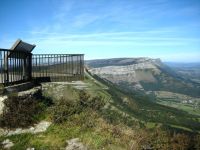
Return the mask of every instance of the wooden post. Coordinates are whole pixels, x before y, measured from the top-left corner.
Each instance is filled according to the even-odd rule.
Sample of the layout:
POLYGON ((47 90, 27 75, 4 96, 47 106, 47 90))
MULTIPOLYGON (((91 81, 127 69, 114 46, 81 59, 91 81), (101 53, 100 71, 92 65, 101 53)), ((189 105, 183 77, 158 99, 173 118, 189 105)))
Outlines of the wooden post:
POLYGON ((23 80, 26 80, 26 69, 27 65, 26 60, 27 56, 25 55, 24 54, 23 63, 24 61, 23 66, 23 80))
POLYGON ((27 67, 28 71, 28 80, 31 80, 32 78, 32 54, 30 53, 28 57, 28 69, 27 67))
POLYGON ((7 85, 9 81, 9 77, 8 64, 8 54, 7 56, 8 52, 4 51, 4 81, 5 85, 7 85))

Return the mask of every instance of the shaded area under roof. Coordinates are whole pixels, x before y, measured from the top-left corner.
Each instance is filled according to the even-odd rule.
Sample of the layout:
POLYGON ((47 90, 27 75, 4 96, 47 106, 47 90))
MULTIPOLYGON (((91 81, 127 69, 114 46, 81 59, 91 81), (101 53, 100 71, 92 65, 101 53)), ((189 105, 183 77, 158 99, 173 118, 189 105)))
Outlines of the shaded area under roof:
POLYGON ((32 44, 34 45, 25 42, 20 39, 18 39, 13 45, 10 50, 16 51, 21 51, 25 53, 18 53, 20 54, 16 53, 12 53, 11 51, 7 54, 7 57, 14 58, 22 58, 26 57, 27 52, 28 53, 31 53, 33 49, 34 49, 36 45, 32 44))
POLYGON ((34 45, 25 42, 20 39, 18 39, 13 45, 11 48, 11 50, 21 51, 28 52, 30 52, 28 53, 32 52, 32 51, 35 47, 37 45, 32 44, 34 45))

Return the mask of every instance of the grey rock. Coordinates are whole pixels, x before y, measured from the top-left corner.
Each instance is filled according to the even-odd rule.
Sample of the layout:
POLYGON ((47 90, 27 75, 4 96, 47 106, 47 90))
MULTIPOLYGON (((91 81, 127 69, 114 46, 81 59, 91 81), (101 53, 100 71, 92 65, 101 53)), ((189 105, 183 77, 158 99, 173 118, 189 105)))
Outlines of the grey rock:
POLYGON ((19 128, 12 130, 4 129, 0 128, 0 136, 7 136, 16 135, 24 133, 30 133, 34 134, 42 132, 45 132, 47 129, 51 124, 51 122, 43 121, 41 121, 41 122, 37 124, 32 127, 27 128, 25 129, 19 128))
POLYGON ((35 150, 35 148, 28 148, 25 150, 35 150))
POLYGON ((0 96, 0 116, 3 112, 4 104, 5 99, 7 99, 7 96, 0 96))
POLYGON ((2 144, 4 149, 9 149, 14 146, 14 143, 8 139, 7 139, 3 141, 2 144))
POLYGON ((45 132, 47 129, 51 124, 51 122, 43 121, 41 121, 41 122, 37 124, 33 127, 31 127, 27 129, 23 129, 19 128, 13 131, 9 131, 8 136, 13 135, 25 133, 30 133, 37 134, 35 133, 45 132))
POLYGON ((87 150, 87 147, 82 144, 79 139, 80 138, 73 138, 75 139, 67 140, 67 142, 68 146, 64 149, 66 150, 87 150))
POLYGON ((19 92, 18 95, 20 97, 27 96, 28 95, 32 95, 38 92, 41 88, 40 86, 36 87, 35 87, 28 90, 19 92))

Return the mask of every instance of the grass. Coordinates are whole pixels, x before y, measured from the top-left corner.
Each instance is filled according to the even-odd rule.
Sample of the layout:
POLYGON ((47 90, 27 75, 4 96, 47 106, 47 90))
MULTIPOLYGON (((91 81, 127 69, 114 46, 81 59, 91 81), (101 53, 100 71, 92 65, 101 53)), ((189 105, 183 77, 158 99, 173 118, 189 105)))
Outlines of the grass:
MULTIPOLYGON (((92 122, 96 122, 103 119, 95 113, 91 114, 91 112, 82 112, 81 114, 72 116, 69 121, 67 121, 61 124, 55 124, 51 125, 45 133, 35 134, 36 135, 31 134, 27 134, 15 135, 8 137, 12 142, 16 144, 12 148, 13 150, 17 150, 26 149, 29 147, 34 147, 34 148, 39 150, 48 149, 58 149, 66 147, 66 140, 69 140, 73 138, 80 138, 82 142, 90 148, 93 149, 100 149, 110 147, 118 145, 119 146, 124 144, 118 140, 120 139, 114 138, 112 130, 108 131, 109 130, 102 130, 105 128, 111 129, 111 128, 104 120, 104 125, 103 127, 97 126, 89 128, 84 126, 86 124, 86 120, 85 116, 90 114, 90 119, 93 119, 92 122), (84 120, 83 122, 81 121, 84 120)), ((7 137, 1 137, 0 141, 4 141, 7 137)))

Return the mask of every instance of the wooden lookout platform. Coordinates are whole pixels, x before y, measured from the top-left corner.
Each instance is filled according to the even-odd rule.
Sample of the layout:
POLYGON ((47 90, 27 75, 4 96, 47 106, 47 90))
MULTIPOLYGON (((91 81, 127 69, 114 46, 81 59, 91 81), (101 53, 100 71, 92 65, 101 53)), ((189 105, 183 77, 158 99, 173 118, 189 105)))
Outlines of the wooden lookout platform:
POLYGON ((5 86, 34 80, 39 81, 70 81, 83 80, 84 76, 84 54, 31 54, 36 45, 29 44, 21 40, 17 40, 11 48, 12 49, 0 49, 0 84, 3 84, 5 86))

